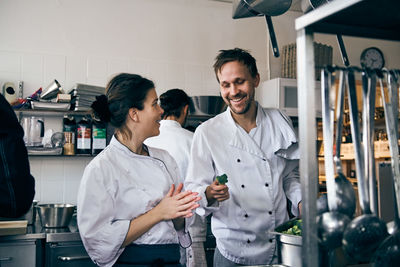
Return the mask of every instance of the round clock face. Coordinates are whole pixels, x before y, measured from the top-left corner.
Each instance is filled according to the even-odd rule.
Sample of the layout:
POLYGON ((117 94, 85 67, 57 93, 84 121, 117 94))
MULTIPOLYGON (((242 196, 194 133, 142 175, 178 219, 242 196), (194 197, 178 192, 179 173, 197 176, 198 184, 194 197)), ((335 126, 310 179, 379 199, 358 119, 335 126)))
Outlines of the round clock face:
POLYGON ((379 49, 375 47, 372 47, 365 49, 362 53, 360 57, 360 62, 362 67, 364 67, 372 69, 379 69, 383 68, 385 63, 384 60, 383 54, 380 49, 379 49))

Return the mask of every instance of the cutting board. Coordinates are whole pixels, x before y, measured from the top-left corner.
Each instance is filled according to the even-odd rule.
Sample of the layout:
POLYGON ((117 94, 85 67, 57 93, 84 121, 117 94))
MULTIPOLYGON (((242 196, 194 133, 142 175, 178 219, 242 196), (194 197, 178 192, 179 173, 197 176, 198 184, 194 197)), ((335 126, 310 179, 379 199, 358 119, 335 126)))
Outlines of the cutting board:
POLYGON ((9 235, 25 234, 27 229, 27 225, 28 221, 26 220, 19 220, 17 221, 0 221, 0 236, 9 235))

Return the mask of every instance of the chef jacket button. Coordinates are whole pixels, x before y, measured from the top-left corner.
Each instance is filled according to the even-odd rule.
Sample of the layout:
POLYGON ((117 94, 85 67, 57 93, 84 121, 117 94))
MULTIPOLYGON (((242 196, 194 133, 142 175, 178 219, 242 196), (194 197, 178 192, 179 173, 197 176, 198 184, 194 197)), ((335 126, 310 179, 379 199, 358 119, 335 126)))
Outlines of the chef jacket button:
POLYGON ((237 159, 238 164, 240 162, 242 161, 239 159, 237 159))
POLYGON ((266 161, 265 157, 264 159, 263 157, 263 161, 266 161))
POLYGON ((270 185, 267 183, 265 183, 265 186, 268 187, 270 185))
POLYGON ((243 188, 245 188, 245 185, 243 184, 240 186, 243 188))
POLYGON ((273 239, 269 239, 269 242, 272 243, 273 241, 273 239))
POLYGON ((248 239, 247 242, 248 243, 252 242, 248 239))
POLYGON ((244 217, 247 218, 248 216, 248 214, 245 214, 244 217))
POLYGON ((271 215, 272 215, 272 211, 267 212, 271 215))

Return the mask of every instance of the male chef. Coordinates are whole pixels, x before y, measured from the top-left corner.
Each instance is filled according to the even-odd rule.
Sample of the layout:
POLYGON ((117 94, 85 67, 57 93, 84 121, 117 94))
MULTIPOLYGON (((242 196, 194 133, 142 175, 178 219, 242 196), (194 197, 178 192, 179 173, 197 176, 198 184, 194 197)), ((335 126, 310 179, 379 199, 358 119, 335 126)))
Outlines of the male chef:
POLYGON ((298 167, 299 161, 298 142, 289 118, 277 109, 264 109, 254 99, 255 91, 260 81, 255 59, 245 50, 236 48, 229 50, 220 50, 214 65, 214 70, 220 86, 220 94, 228 107, 226 111, 200 125, 194 134, 187 176, 185 183, 188 190, 198 191, 202 198, 197 213, 206 216, 212 212, 211 226, 217 244, 214 256, 214 266, 220 267, 244 265, 255 265, 276 263, 276 237, 270 233, 278 225, 289 219, 287 206, 291 207, 290 212, 296 216, 300 215, 301 192, 298 167), (229 178, 226 184, 220 184, 215 178, 224 174, 229 178))

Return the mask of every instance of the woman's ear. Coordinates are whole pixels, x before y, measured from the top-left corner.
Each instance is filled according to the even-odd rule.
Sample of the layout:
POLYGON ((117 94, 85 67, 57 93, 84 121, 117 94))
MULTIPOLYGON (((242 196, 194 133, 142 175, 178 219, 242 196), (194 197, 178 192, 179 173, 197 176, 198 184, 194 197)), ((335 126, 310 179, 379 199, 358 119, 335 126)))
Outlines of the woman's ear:
POLYGON ((138 118, 137 109, 135 108, 130 108, 128 112, 128 116, 133 120, 131 121, 138 122, 138 118))

